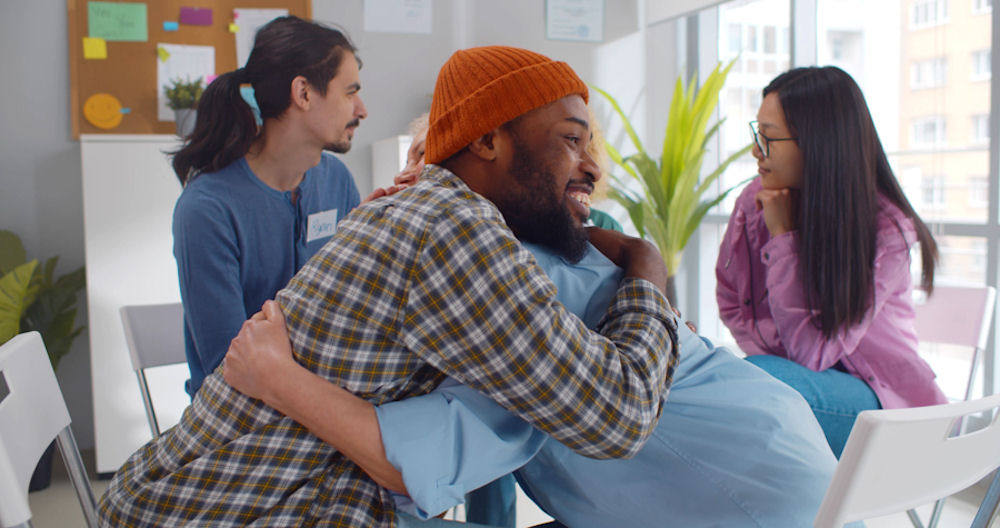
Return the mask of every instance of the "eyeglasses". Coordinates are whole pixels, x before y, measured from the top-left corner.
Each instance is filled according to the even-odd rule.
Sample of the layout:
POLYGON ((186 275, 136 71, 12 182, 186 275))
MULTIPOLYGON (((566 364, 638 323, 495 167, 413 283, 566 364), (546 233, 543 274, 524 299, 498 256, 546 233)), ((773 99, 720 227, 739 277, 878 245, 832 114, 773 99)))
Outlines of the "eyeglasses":
POLYGON ((782 141, 795 140, 799 139, 797 137, 777 138, 772 138, 768 137, 759 131, 757 120, 749 122, 750 131, 753 141, 763 154, 765 158, 769 157, 769 146, 771 142, 782 141))

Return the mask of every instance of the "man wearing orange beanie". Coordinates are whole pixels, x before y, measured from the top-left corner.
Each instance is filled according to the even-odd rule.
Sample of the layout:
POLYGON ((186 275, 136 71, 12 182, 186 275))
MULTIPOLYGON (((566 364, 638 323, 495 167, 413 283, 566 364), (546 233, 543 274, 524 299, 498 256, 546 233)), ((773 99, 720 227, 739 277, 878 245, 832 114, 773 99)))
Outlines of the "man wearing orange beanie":
MULTIPOLYGON (((569 260, 579 259, 586 247, 586 202, 600 173, 585 149, 588 141, 587 88, 567 65, 516 47, 483 47, 456 52, 441 70, 435 89, 426 148, 428 165, 420 182, 394 195, 365 204, 342 220, 330 242, 279 293, 270 309, 283 312, 298 369, 273 375, 290 388, 281 401, 243 380, 241 394, 222 377, 228 363, 237 371, 241 356, 230 354, 222 368, 208 377, 177 425, 136 452, 115 476, 100 503, 104 526, 394 526, 393 501, 378 475, 366 475, 351 459, 365 459, 366 452, 338 452, 329 445, 344 431, 320 427, 308 430, 295 421, 323 424, 323 413, 341 412, 329 390, 342 388, 375 404, 428 393, 448 375, 477 390, 581 454, 601 459, 636 454, 654 427, 677 360, 677 325, 663 294, 667 274, 658 252, 647 242, 600 230, 590 240, 625 270, 625 277, 595 333, 557 302, 555 287, 516 237, 550 246, 569 260)), ((268 322, 258 315, 244 329, 268 322)), ((264 355, 272 343, 254 343, 264 355)), ((382 445, 364 446, 382 453, 382 445)))

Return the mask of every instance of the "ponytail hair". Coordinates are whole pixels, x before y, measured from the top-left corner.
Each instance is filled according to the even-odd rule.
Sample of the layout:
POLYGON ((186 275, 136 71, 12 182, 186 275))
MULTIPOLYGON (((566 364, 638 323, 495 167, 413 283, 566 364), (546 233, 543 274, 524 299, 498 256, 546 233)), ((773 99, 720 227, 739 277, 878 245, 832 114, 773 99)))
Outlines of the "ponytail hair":
POLYGON ((827 339, 860 322, 874 302, 874 265, 877 239, 878 194, 882 194, 912 220, 921 247, 924 289, 931 292, 937 255, 937 246, 929 230, 907 199, 891 169, 861 90, 851 76, 835 66, 794 68, 776 77, 763 91, 764 96, 776 92, 788 124, 803 155, 803 178, 799 211, 799 266, 808 306, 817 312, 817 325, 827 339))
POLYGON ((240 92, 240 85, 251 83, 262 121, 281 116, 289 106, 291 81, 302 75, 321 95, 325 95, 329 81, 336 76, 345 52, 355 54, 356 48, 343 32, 292 15, 271 20, 257 32, 253 49, 245 67, 221 75, 206 87, 198 104, 196 127, 180 149, 172 153, 172 166, 182 186, 202 172, 218 171, 245 155, 260 133, 253 111, 240 92))

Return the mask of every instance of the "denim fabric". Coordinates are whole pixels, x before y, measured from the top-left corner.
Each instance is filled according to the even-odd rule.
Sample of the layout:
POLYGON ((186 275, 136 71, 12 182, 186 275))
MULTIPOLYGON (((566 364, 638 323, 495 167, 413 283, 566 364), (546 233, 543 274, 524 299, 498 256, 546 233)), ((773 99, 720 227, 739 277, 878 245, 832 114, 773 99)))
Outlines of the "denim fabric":
POLYGON ((482 487, 471 492, 466 495, 466 518, 468 522, 481 523, 506 528, 515 528, 516 512, 516 501, 515 480, 513 474, 508 474, 482 487))
POLYGON ((490 526, 473 523, 456 521, 434 518, 426 520, 422 520, 409 514, 397 510, 397 528, 498 528, 490 526))
POLYGON ((834 454, 839 459, 857 416, 862 410, 880 409, 881 406, 873 390, 863 381, 845 372, 833 368, 818 372, 809 369, 787 359, 769 355, 752 355, 745 359, 787 384, 801 394, 808 403, 821 427, 834 454))

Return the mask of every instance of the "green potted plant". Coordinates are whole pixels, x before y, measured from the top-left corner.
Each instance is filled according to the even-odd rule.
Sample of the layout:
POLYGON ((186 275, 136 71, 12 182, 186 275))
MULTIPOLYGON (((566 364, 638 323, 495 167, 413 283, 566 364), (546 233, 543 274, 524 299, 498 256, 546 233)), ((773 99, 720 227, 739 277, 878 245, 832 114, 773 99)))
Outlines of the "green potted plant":
POLYGON ((742 182, 711 198, 702 197, 731 163, 751 150, 749 144, 732 154, 709 174, 699 181, 708 142, 716 133, 724 120, 720 120, 708 127, 709 121, 717 106, 720 92, 735 60, 723 68, 721 62, 709 75, 700 89, 696 86, 696 78, 692 78, 685 88, 681 76, 677 79, 668 115, 663 144, 659 158, 655 159, 647 152, 626 115, 612 95, 596 87, 592 87, 607 100, 621 120, 626 132, 637 152, 624 158, 610 142, 605 145, 612 161, 627 173, 624 177, 613 173, 608 195, 626 209, 640 236, 651 239, 658 247, 663 257, 669 274, 668 299, 675 304, 674 278, 679 268, 683 249, 707 212, 742 182), (635 180, 643 192, 637 192, 628 185, 635 180))
POLYGON ((179 78, 164 86, 168 107, 174 110, 177 134, 182 137, 186 137, 193 131, 196 120, 196 107, 204 89, 202 77, 192 81, 179 78))
MULTIPOLYGON (((0 344, 4 343, 21 332, 38 331, 43 339, 54 371, 60 360, 68 353, 75 338, 83 331, 84 327, 75 325, 78 295, 85 287, 85 272, 82 266, 68 273, 55 277, 55 270, 59 257, 51 257, 41 265, 37 259, 27 260, 23 244, 18 236, 10 231, 0 230, 0 344)), ((42 458, 31 479, 29 490, 45 489, 50 483, 53 443, 42 458)))

